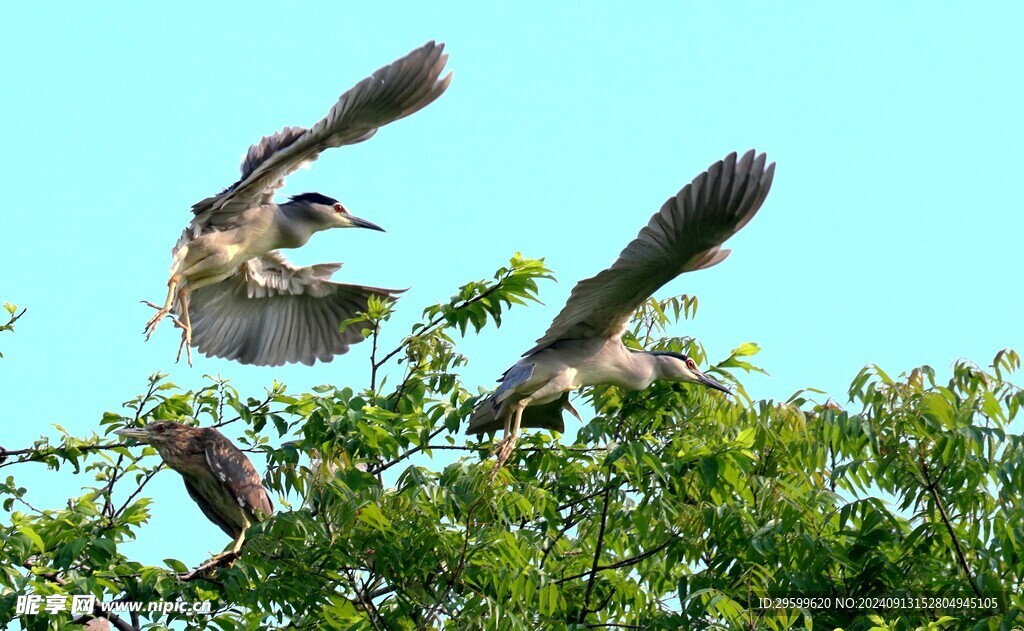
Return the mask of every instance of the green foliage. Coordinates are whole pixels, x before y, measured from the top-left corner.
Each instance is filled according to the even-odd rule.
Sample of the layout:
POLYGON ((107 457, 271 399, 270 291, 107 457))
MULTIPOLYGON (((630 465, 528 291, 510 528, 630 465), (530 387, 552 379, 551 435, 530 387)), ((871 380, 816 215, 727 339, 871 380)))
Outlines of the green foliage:
MULTIPOLYGON (((6 302, 4 302, 3 307, 7 314, 7 322, 0 325, 0 333, 8 331, 13 331, 15 323, 24 315, 25 311, 23 308, 19 313, 17 305, 6 302)), ((0 358, 3 358, 3 354, 0 352, 0 358)))
MULTIPOLYGON (((869 365, 852 381, 848 411, 805 390, 783 403, 748 399, 736 372, 761 370, 751 362, 759 347, 745 342, 709 368, 734 386, 737 396, 662 381, 639 393, 604 386, 585 389, 580 396, 594 413, 574 439, 536 431, 526 436, 492 483, 491 438, 480 444, 457 433, 478 399, 456 374, 468 360, 457 351, 454 335, 498 323, 506 308, 536 299, 536 280, 551 277, 542 263, 517 256, 490 281, 467 284, 447 302, 429 307, 396 349, 380 353, 377 335, 391 312, 381 303, 347 326, 365 326, 373 349, 367 388, 327 386, 296 395, 275 383, 261 399, 243 398, 223 379, 195 392, 181 390, 158 374, 123 413, 106 413, 99 423, 104 436, 61 436, 9 454, 0 468, 36 461, 94 479, 65 507, 37 511, 11 475, 0 486, 8 519, 0 528, 0 625, 9 622, 17 594, 91 593, 107 599, 212 601, 210 615, 164 614, 138 621, 144 629, 184 620, 190 629, 587 629, 785 629, 790 627, 860 629, 1008 629, 1024 624, 1024 507, 1024 448, 1018 427, 1024 392, 1007 380, 1021 368, 1015 351, 1000 351, 989 370, 961 360, 944 382, 927 366, 895 378, 869 365), (233 566, 195 577, 176 559, 146 567, 120 554, 121 542, 146 535, 146 484, 161 468, 151 449, 126 449, 107 438, 112 431, 156 419, 219 426, 244 449, 268 456, 265 482, 282 507, 273 518, 250 529, 244 556, 233 566), (997 602, 997 607, 946 607, 942 599, 981 598, 997 602), (933 598, 921 608, 872 606, 872 598, 907 604, 907 598, 933 598), (823 606, 801 598, 840 599, 849 606, 823 606)), ((667 326, 696 315, 697 299, 683 297, 644 304, 623 340, 633 348, 685 352, 703 364, 711 363, 697 340, 667 336, 667 326)), ((27 629, 61 628, 68 616, 41 614, 21 619, 27 629)))

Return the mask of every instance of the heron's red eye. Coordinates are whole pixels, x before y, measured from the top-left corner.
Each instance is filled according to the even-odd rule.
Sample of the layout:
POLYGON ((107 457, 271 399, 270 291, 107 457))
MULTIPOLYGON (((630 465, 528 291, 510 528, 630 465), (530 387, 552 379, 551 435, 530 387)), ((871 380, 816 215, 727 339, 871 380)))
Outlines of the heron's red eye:
POLYGON ((342 214, 348 214, 347 210, 342 204, 338 203, 334 205, 334 207, 335 211, 342 214))
POLYGON ((166 429, 166 427, 162 424, 158 424, 155 429, 157 433, 164 433, 166 429))
POLYGON ((695 362, 691 359, 687 359, 686 363, 689 369, 696 369, 696 367, 695 362))

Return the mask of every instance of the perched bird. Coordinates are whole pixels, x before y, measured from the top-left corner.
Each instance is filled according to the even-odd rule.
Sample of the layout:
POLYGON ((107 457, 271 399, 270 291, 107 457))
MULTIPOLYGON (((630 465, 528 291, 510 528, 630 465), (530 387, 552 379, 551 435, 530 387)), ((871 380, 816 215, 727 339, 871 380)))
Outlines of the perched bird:
POLYGON ((246 528, 273 514, 274 508, 257 471, 247 457, 228 439, 216 429, 191 427, 176 422, 155 421, 142 428, 127 428, 114 432, 119 436, 131 438, 155 448, 167 466, 181 474, 188 494, 200 507, 205 516, 235 541, 231 552, 237 555, 243 545, 246 528))
POLYGON ((221 193, 196 203, 192 209, 195 216, 172 251, 173 258, 164 306, 145 302, 158 311, 144 327, 147 341, 163 317, 172 314, 173 322, 183 331, 177 359, 185 349, 190 365, 192 344, 205 355, 232 359, 244 364, 271 365, 299 362, 329 361, 363 339, 360 327, 340 328, 339 324, 366 309, 370 296, 394 301, 397 291, 373 287, 333 283, 328 278, 342 266, 340 262, 295 268, 276 250, 302 247, 314 233, 332 228, 382 228, 352 215, 338 200, 319 193, 304 193, 280 204, 273 202, 274 192, 283 186, 285 177, 327 149, 366 141, 382 126, 416 112, 437 99, 449 86, 451 73, 440 79, 447 59, 442 45, 431 42, 383 68, 345 92, 324 118, 310 128, 287 127, 252 146, 241 165, 241 178, 221 193))
POLYGON ((522 426, 564 430, 561 411, 568 410, 579 417, 569 402, 569 392, 587 385, 608 384, 631 390, 641 390, 660 379, 693 383, 727 392, 728 388, 702 372, 691 358, 673 352, 637 352, 627 349, 620 340, 633 313, 659 288, 682 273, 708 268, 722 261, 730 253, 719 246, 744 226, 759 209, 771 186, 775 164, 766 165, 766 156, 750 151, 738 160, 735 153, 716 163, 669 199, 607 270, 576 284, 567 303, 541 339, 501 377, 499 388, 476 406, 466 433, 481 434, 503 428, 505 435, 495 450, 498 461, 495 473, 510 455, 522 426))

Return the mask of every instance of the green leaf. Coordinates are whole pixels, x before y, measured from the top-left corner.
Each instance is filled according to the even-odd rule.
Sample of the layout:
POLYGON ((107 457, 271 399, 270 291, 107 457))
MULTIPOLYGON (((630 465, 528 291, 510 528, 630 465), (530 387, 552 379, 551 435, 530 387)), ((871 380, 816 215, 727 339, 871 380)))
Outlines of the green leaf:
POLYGON ((41 553, 46 551, 47 547, 42 538, 33 528, 26 523, 22 523, 17 526, 18 532, 27 537, 36 548, 41 553))

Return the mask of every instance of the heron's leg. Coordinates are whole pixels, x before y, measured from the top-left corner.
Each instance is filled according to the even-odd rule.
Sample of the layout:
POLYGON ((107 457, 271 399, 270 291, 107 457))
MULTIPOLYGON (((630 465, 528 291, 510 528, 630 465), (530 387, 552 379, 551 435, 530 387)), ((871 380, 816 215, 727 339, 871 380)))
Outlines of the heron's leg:
POLYGON ((510 436, 512 421, 514 414, 514 410, 510 409, 505 415, 504 422, 504 427, 502 436, 502 440, 500 440, 492 451, 488 454, 487 459, 499 452, 508 441, 510 436))
POLYGON ((181 311, 180 318, 174 322, 182 328, 182 338, 177 355, 176 362, 180 360, 182 350, 185 351, 189 366, 192 366, 191 354, 190 349, 192 341, 192 331, 189 310, 189 291, 187 287, 178 291, 178 300, 181 311))
POLYGON ((235 542, 231 552, 235 555, 239 555, 245 541, 245 531, 244 529, 235 542))
POLYGON ((553 395, 573 389, 572 375, 568 373, 563 373, 548 382, 534 392, 515 403, 506 420, 506 435, 496 449, 497 455, 497 462, 492 474, 492 480, 498 470, 505 463, 511 454, 517 441, 523 414, 526 408, 535 401, 543 400, 553 395))
POLYGON ((529 397, 516 403, 507 418, 506 423, 506 435, 499 447, 495 465, 492 475, 492 479, 508 459, 514 449, 518 439, 518 434, 520 430, 523 413, 529 402, 529 397), (509 420, 512 420, 511 427, 509 429, 509 420))
POLYGON ((144 300, 143 303, 157 310, 157 312, 147 323, 144 329, 147 341, 156 329, 160 321, 164 317, 171 311, 175 292, 182 279, 180 275, 176 274, 171 276, 168 282, 168 293, 163 307, 160 307, 153 303, 144 300))

